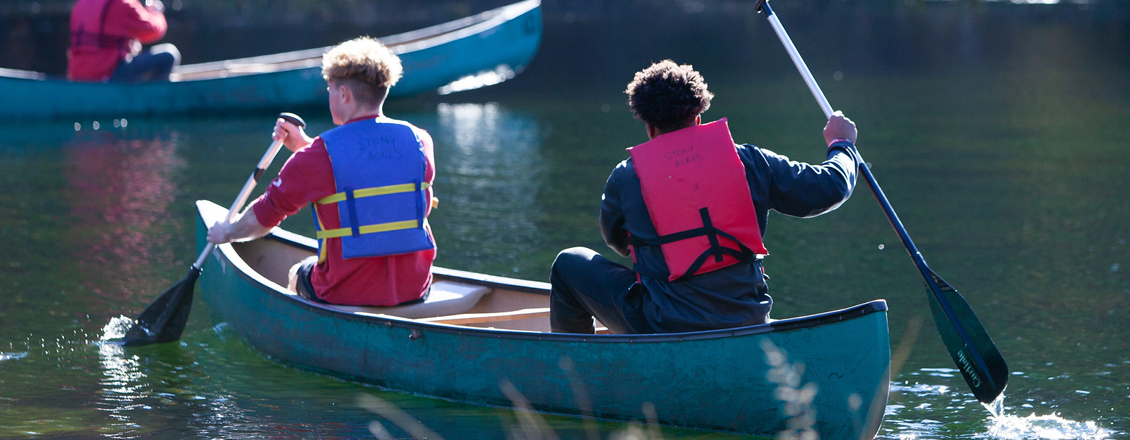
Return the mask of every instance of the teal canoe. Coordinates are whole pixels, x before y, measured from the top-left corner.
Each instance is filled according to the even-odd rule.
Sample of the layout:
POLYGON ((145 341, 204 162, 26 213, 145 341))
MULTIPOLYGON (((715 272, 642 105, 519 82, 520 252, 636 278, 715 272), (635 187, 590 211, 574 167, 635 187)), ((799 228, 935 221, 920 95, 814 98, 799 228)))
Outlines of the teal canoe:
MULTIPOLYGON (((775 439, 779 433, 811 429, 823 440, 873 439, 883 419, 889 388, 890 350, 885 301, 877 300, 841 310, 727 330, 654 335, 560 334, 548 332, 549 284, 439 268, 434 269, 435 280, 427 303, 386 308, 319 305, 291 294, 285 287, 288 268, 316 251, 314 240, 276 228, 266 238, 218 246, 204 267, 198 286, 214 317, 269 357, 304 369, 411 393, 478 404, 515 406, 515 390, 538 411, 746 434, 775 439)), ((226 209, 208 201, 198 201, 197 246, 203 250, 208 227, 226 214, 226 209)))
MULTIPOLYGON (((39 119, 86 116, 112 117, 215 111, 276 110, 325 103, 327 98, 326 86, 321 76, 321 55, 331 47, 318 48, 256 57, 178 66, 169 82, 136 84, 73 82, 36 72, 0 68, 0 119, 39 119)), ((379 39, 401 57, 405 75, 390 92, 391 97, 409 96, 442 88, 441 93, 490 85, 512 77, 528 65, 540 45, 542 30, 540 0, 526 0, 455 21, 379 39)))

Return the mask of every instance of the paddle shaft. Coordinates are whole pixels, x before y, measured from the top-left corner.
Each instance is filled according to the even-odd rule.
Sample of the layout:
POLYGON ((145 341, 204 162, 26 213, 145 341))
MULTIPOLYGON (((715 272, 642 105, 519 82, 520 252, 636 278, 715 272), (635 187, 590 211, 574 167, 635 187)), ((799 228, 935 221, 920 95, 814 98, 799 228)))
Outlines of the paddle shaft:
MULTIPOLYGON (((267 151, 260 160, 255 171, 249 176, 246 182, 230 208, 225 220, 230 223, 235 217, 246 202, 258 181, 261 176, 270 165, 274 157, 281 148, 283 144, 281 140, 275 140, 271 144, 267 151)), ((216 244, 209 242, 198 257, 193 266, 196 270, 200 270, 205 262, 209 254, 213 251, 216 244)))
MULTIPOLYGON (((262 175, 270 165, 280 149, 283 145, 282 140, 274 140, 271 144, 258 163, 256 168, 248 178, 240 192, 231 206, 225 219, 229 223, 234 219, 249 197, 251 192, 262 175)), ((209 242, 198 257, 192 267, 197 271, 201 270, 209 254, 213 251, 216 244, 209 242)), ((288 113, 284 113, 278 116, 300 127, 305 127, 305 123, 299 116, 288 113)))
MULTIPOLYGON (((908 233, 857 149, 853 145, 852 151, 860 172, 864 177, 886 216, 919 270, 925 281, 953 327, 967 346, 974 347, 970 337, 948 301, 942 294, 934 273, 928 266, 924 258, 915 246, 908 233)), ((802 77, 827 118, 831 118, 833 109, 777 17, 773 12, 767 0, 760 0, 759 7, 766 12, 766 17, 802 77)), ((969 350, 973 363, 977 365, 979 371, 987 371, 988 367, 976 350, 969 350)), ((991 375, 987 375, 984 379, 992 383, 991 375)))
MULTIPOLYGON (((925 278, 932 278, 932 273, 928 268, 923 257, 918 250, 877 182, 856 148, 852 148, 852 152, 858 164, 858 168, 872 190, 875 196, 898 235, 904 246, 910 254, 925 278)), ((825 96, 776 15, 775 15, 767 1, 761 4, 761 8, 766 12, 767 18, 808 87, 827 118, 831 118, 834 111, 829 102, 825 96)))

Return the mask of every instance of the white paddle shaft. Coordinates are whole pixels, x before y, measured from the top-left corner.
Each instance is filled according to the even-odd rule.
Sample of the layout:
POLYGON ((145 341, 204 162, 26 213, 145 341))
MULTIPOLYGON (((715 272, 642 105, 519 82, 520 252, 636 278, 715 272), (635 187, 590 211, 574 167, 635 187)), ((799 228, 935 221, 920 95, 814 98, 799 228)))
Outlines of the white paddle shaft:
MULTIPOLYGON (((260 160, 255 171, 251 174, 230 208, 225 220, 230 223, 243 207, 261 176, 270 165, 276 155, 281 148, 283 144, 281 140, 274 140, 267 151, 260 160)), ((213 243, 209 242, 195 262, 193 267, 199 270, 203 265, 215 246, 213 243)))
POLYGON ((827 118, 831 117, 833 113, 833 109, 817 83, 803 59, 775 14, 769 13, 767 17, 768 21, 779 38, 796 67, 827 118))

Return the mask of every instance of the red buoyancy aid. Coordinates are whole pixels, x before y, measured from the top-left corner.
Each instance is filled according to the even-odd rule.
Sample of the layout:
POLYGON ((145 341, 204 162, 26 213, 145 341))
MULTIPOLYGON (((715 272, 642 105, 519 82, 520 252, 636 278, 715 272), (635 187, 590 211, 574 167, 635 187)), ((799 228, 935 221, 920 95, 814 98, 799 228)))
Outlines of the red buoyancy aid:
POLYGON ((639 178, 644 201, 659 238, 649 242, 632 237, 637 244, 660 246, 670 273, 669 281, 678 281, 769 253, 764 247, 743 164, 738 156, 725 118, 714 122, 687 128, 658 136, 648 142, 629 149, 636 173, 639 178))
POLYGON ((70 19, 71 42, 68 51, 68 79, 86 81, 104 81, 110 77, 121 61, 133 55, 134 46, 155 42, 164 36, 167 30, 167 23, 163 14, 145 7, 135 0, 79 0, 73 7, 70 19))

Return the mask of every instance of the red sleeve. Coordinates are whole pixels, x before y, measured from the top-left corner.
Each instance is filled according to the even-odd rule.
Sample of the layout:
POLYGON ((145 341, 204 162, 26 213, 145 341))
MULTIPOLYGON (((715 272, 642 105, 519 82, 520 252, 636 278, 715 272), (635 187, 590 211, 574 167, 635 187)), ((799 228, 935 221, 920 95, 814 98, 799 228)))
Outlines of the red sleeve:
POLYGON ((146 45, 162 38, 167 30, 167 23, 163 14, 149 9, 143 6, 139 2, 132 0, 109 0, 115 3, 109 7, 107 14, 104 32, 111 35, 122 35, 137 39, 146 45))
POLYGON ((336 192, 330 160, 324 142, 319 137, 310 145, 294 153, 283 166, 278 175, 271 183, 264 194, 253 203, 252 208, 259 223, 267 227, 277 226, 287 217, 296 213, 308 203, 336 192))

